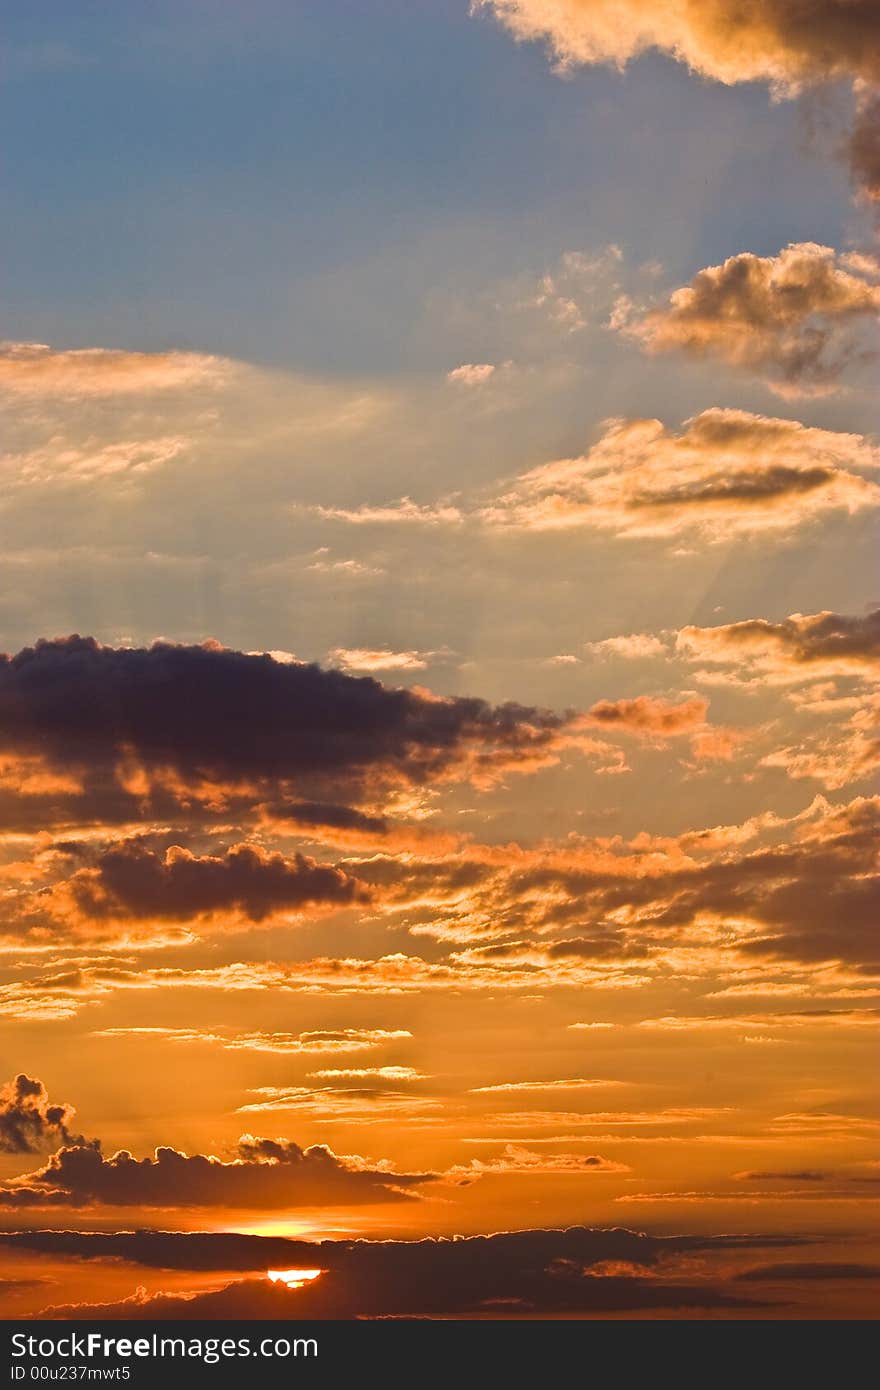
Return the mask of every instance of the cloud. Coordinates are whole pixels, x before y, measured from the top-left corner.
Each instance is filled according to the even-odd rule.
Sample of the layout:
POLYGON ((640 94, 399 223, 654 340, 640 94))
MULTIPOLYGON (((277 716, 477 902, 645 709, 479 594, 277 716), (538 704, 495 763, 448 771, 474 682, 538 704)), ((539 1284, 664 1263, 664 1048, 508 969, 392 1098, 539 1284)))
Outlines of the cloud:
POLYGON ((370 673, 377 671, 392 671, 425 670, 434 654, 415 651, 394 652, 388 649, 344 648, 337 648, 328 653, 328 659, 332 664, 342 666, 347 670, 370 673))
POLYGON ((392 1042, 411 1039, 412 1033, 403 1029, 349 1028, 304 1031, 298 1034, 256 1031, 235 1034, 202 1030, 195 1028, 151 1027, 133 1026, 95 1030, 92 1036, 109 1038, 130 1037, 144 1037, 176 1043, 217 1045, 225 1050, 288 1055, 321 1055, 364 1051, 392 1042))
POLYGON ((29 799, 31 823, 39 810, 56 824, 68 809, 70 818, 140 820, 150 808, 161 817, 202 812, 225 817, 263 803, 301 809, 383 795, 387 791, 457 779, 487 785, 510 771, 527 771, 556 762, 562 750, 584 740, 576 716, 510 703, 494 707, 479 699, 438 697, 422 689, 391 689, 370 678, 229 650, 214 644, 183 646, 160 642, 147 649, 113 648, 73 636, 44 643, 0 659, 0 752, 16 758, 41 757, 49 771, 76 774, 84 784, 83 796, 62 809, 58 798, 29 799))
POLYGON ((447 1171, 446 1179, 454 1182, 485 1175, 559 1174, 576 1176, 588 1174, 614 1174, 627 1173, 632 1170, 626 1165, 597 1155, 566 1153, 537 1153, 515 1144, 506 1144, 501 1154, 486 1160, 476 1159, 447 1171))
POLYGON ((620 1085, 618 1081, 599 1079, 576 1078, 554 1080, 521 1080, 471 1088, 473 1094, 507 1093, 525 1091, 577 1090, 620 1085))
POLYGON ((261 1138, 245 1135, 239 1140, 236 1156, 229 1161, 199 1154, 189 1155, 167 1147, 156 1148, 154 1157, 137 1160, 125 1149, 106 1159, 96 1145, 62 1147, 42 1168, 0 1184, 0 1205, 16 1209, 64 1206, 83 1208, 102 1206, 181 1208, 218 1206, 236 1209, 284 1209, 303 1206, 401 1201, 433 1176, 427 1173, 396 1173, 387 1165, 372 1166, 359 1156, 338 1155, 320 1144, 304 1149, 289 1140, 261 1138))
POLYGON ((0 1153, 17 1154, 35 1153, 59 1143, 78 1142, 70 1133, 69 1127, 75 1113, 74 1107, 65 1103, 51 1103, 45 1085, 39 1080, 21 1073, 0 1088, 0 1153))
POLYGON ((26 1250, 98 1261, 115 1260, 150 1268, 184 1271, 262 1272, 271 1267, 303 1267, 317 1263, 330 1270, 353 1266, 364 1270, 377 1269, 386 1260, 405 1274, 408 1267, 430 1270, 433 1261, 442 1277, 448 1271, 451 1287, 480 1266, 517 1268, 524 1262, 536 1267, 556 1257, 571 1258, 587 1268, 618 1259, 647 1269, 689 1252, 790 1248, 805 1244, 802 1236, 747 1236, 725 1235, 655 1236, 622 1228, 606 1229, 579 1226, 561 1230, 525 1230, 492 1234, 405 1240, 326 1239, 321 1241, 223 1231, 172 1231, 149 1229, 115 1231, 41 1230, 0 1231, 0 1248, 26 1250))
MULTIPOLYGON (((342 957, 316 957, 308 960, 277 962, 246 961, 211 967, 142 966, 112 957, 82 962, 63 960, 52 967, 0 985, 0 1016, 36 1021, 63 1020, 119 991, 157 991, 181 989, 227 993, 276 991, 285 994, 322 995, 339 998, 350 995, 382 997, 441 992, 449 993, 593 986, 615 989, 645 983, 650 976, 630 973, 623 962, 605 961, 597 951, 593 960, 552 959, 541 948, 503 959, 484 959, 474 953, 459 952, 437 961, 399 952, 374 958, 342 957)), ((467 940, 470 928, 463 923, 459 932, 467 940)))
POLYGON ((330 803, 308 802, 283 802, 265 804, 259 808, 268 823, 297 825, 320 830, 324 839, 327 831, 339 831, 344 840, 377 839, 394 838, 395 829, 386 817, 367 814, 352 807, 330 803))
POLYGON ((823 1172, 811 1169, 790 1171, 767 1171, 751 1170, 739 1173, 735 1175, 738 1179, 748 1181, 776 1181, 793 1183, 808 1182, 825 1182, 829 1175, 823 1172))
POLYGON ((181 920, 237 913, 257 923, 284 911, 299 911, 305 908, 339 908, 370 902, 371 895, 365 885, 341 869, 298 854, 290 858, 247 844, 237 844, 221 855, 197 856, 176 844, 160 855, 137 841, 127 841, 101 852, 94 866, 77 871, 64 886, 79 913, 88 918, 136 918, 181 920))
POLYGON ((793 94, 806 85, 840 77, 880 78, 880 60, 876 45, 876 10, 872 0, 739 0, 474 0, 473 10, 488 9, 520 40, 544 40, 561 66, 604 64, 620 67, 647 50, 655 48, 686 64, 692 71, 726 84, 765 80, 780 94, 793 94))
POLYGON ((686 1205, 734 1204, 743 1203, 750 1204, 765 1201, 773 1203, 783 1202, 836 1203, 843 1205, 860 1202, 873 1202, 880 1199, 863 1197, 836 1193, 832 1194, 820 1193, 807 1188, 740 1192, 724 1191, 687 1191, 643 1192, 620 1195, 614 1198, 615 1202, 630 1204, 672 1203, 686 1205))
POLYGON ((419 504, 407 496, 384 505, 362 505, 356 508, 318 506, 317 513, 326 519, 340 521, 358 525, 408 525, 431 526, 456 524, 462 522, 462 514, 459 508, 451 503, 419 504))
POLYGON ((616 243, 563 251, 540 274, 529 268, 485 282, 481 288, 470 286, 465 292, 435 291, 430 296, 432 315, 456 338, 491 344, 497 356, 490 376, 475 376, 491 363, 464 363, 446 377, 457 389, 456 410, 485 406, 486 386, 492 407, 519 413, 536 400, 572 382, 569 346, 604 322, 621 287, 619 279, 623 253, 616 243))
POLYGON ((305 566, 306 572, 329 575, 338 579, 357 579, 373 578, 384 575, 386 571, 381 567, 369 565, 354 559, 339 560, 319 559, 305 566))
POLYGON ((674 639, 677 656, 701 665, 694 678, 701 684, 758 691, 765 687, 788 687, 787 697, 801 718, 784 743, 777 743, 758 759, 758 767, 783 770, 790 779, 811 778, 831 790, 871 777, 880 763, 880 706, 873 692, 880 663, 880 609, 860 615, 844 615, 828 611, 811 614, 796 613, 780 621, 753 619, 711 628, 684 627, 674 639))
MULTIPOLYGON (((877 17, 873 0, 599 0, 472 0, 471 11, 489 10, 521 41, 543 41, 560 71, 597 64, 622 68, 643 53, 654 49, 684 64, 693 72, 726 85, 759 81, 768 84, 775 99, 793 97, 805 88, 844 78, 853 82, 859 107, 855 124, 878 117, 876 110, 864 115, 862 91, 880 79, 880 60, 877 53, 877 17)), ((850 154, 853 173, 871 193, 877 160, 862 160, 850 154)))
POLYGON ((593 705, 588 712, 589 718, 601 726, 661 739, 691 734, 704 728, 708 706, 706 701, 699 697, 691 697, 676 705, 658 698, 641 696, 632 699, 604 700, 593 705))
POLYGON ((816 780, 829 790, 836 790, 851 783, 872 778, 880 766, 880 704, 875 700, 867 700, 863 709, 858 710, 851 719, 824 738, 813 738, 794 745, 778 747, 760 759, 760 767, 782 769, 790 779, 806 778, 816 780))
POLYGON ((0 1244, 89 1258, 139 1261, 151 1268, 260 1271, 270 1268, 321 1268, 324 1272, 308 1286, 294 1292, 264 1278, 241 1281, 209 1294, 147 1296, 142 1293, 113 1305, 71 1305, 44 1310, 42 1317, 147 1319, 166 1318, 346 1319, 361 1316, 426 1316, 594 1313, 626 1309, 755 1307, 722 1287, 710 1269, 685 1262, 680 1273, 675 1264, 693 1252, 710 1259, 730 1252, 782 1248, 801 1244, 798 1237, 722 1236, 657 1237, 623 1229, 603 1230, 575 1227, 564 1230, 525 1230, 488 1235, 401 1241, 332 1240, 313 1242, 221 1233, 169 1233, 154 1231, 124 1233, 32 1232, 0 1235, 0 1244))
POLYGON ((351 1079, 358 1080, 397 1081, 420 1080, 426 1079, 425 1074, 410 1066, 394 1065, 386 1065, 378 1067, 325 1068, 308 1074, 313 1077, 324 1079, 351 1079))
POLYGON ((880 1265, 837 1262, 817 1262, 788 1262, 759 1266, 740 1273, 734 1277, 740 1282, 772 1282, 776 1281, 793 1282, 813 1281, 830 1282, 840 1280, 880 1280, 880 1265))
POLYGON ((880 503, 880 487, 853 470, 880 467, 880 451, 860 436, 807 427, 795 421, 770 418, 737 410, 712 408, 686 421, 678 434, 657 420, 617 420, 607 423, 604 434, 585 456, 545 464, 515 479, 511 488, 481 511, 486 525, 530 531, 573 529, 608 531, 621 538, 671 538, 693 529, 712 541, 756 533, 787 532, 833 510, 851 512, 880 503))
POLYGON ((359 1125, 386 1122, 391 1118, 411 1119, 417 1115, 437 1109, 439 1102, 432 1098, 414 1097, 411 1091, 391 1089, 383 1083, 387 1081, 410 1081, 423 1079, 422 1075, 411 1068, 388 1067, 372 1069, 340 1069, 311 1073, 317 1077, 328 1077, 336 1083, 346 1077, 360 1081, 361 1085, 289 1086, 285 1087, 267 1086, 252 1088, 250 1093, 258 1099, 238 1107, 236 1113, 265 1115, 283 1112, 298 1112, 326 1123, 356 1121, 359 1125))
POLYGON ((5 485, 24 487, 59 480, 69 483, 81 483, 112 478, 141 477, 178 457, 191 442, 186 436, 169 434, 141 440, 125 439, 103 444, 92 442, 81 446, 62 442, 55 436, 46 446, 6 455, 1 461, 5 485))
POLYGON ((7 342, 0 344, 0 389, 24 395, 63 398, 99 397, 184 389, 222 383, 233 365, 224 359, 204 354, 176 351, 151 353, 95 348, 56 351, 44 344, 7 342))
MULTIPOLYGON (((471 889, 457 921, 448 910, 443 919, 444 934, 463 940, 497 935, 508 939, 457 953, 455 962, 501 973, 507 968, 521 972, 529 963, 543 972, 543 983, 573 981, 576 970, 593 966, 593 980, 607 971, 619 987, 632 970, 635 983, 646 981, 657 968, 690 974, 694 968, 720 974, 728 989, 759 992, 766 980, 747 980, 752 965, 762 973, 768 960, 796 960, 805 964, 852 962, 864 975, 860 987, 869 988, 876 956, 872 925, 877 889, 875 847, 880 800, 857 797, 846 806, 814 805, 809 818, 797 817, 788 840, 751 849, 731 837, 727 852, 699 855, 699 839, 667 846, 621 847, 620 854, 592 844, 525 854, 471 889), (532 939, 510 941, 513 931, 533 933, 532 939), (554 974, 569 956, 568 973, 554 974)), ((859 987, 859 973, 836 987, 859 987)))
MULTIPOLYGON (((400 861, 377 855, 347 864, 365 882, 374 884, 384 904, 421 913, 408 925, 412 937, 457 945, 445 952, 433 944, 425 956, 399 951, 378 956, 322 955, 291 960, 172 966, 139 959, 50 956, 44 939, 37 940, 34 963, 0 984, 0 1015, 35 1019, 66 1018, 121 991, 273 992, 338 998, 547 990, 563 988, 639 989, 668 974, 707 981, 710 999, 768 995, 857 999, 876 984, 873 905, 877 889, 874 851, 880 801, 859 796, 846 805, 832 806, 821 797, 788 821, 777 818, 669 838, 637 837, 631 842, 573 837, 562 845, 465 845, 456 853, 421 859, 409 853, 400 861)), ((523 1077, 495 1084, 523 1086, 523 1077)))
POLYGON ((854 184, 866 201, 873 203, 880 201, 880 92, 875 88, 863 88, 858 91, 855 117, 846 144, 846 151, 854 184))
POLYGON ((680 630, 676 639, 676 651, 690 661, 707 663, 718 668, 729 668, 731 680, 737 683, 789 684, 824 678, 850 677, 868 679, 880 669, 880 608, 861 615, 848 616, 829 611, 810 614, 795 613, 780 622, 754 619, 708 628, 688 626, 680 630))
POLYGON ((745 736, 728 728, 714 727, 707 722, 708 702, 699 696, 685 697, 678 705, 658 697, 640 696, 631 699, 603 700, 593 705, 587 713, 587 718, 599 727, 627 733, 660 745, 670 738, 689 737, 691 753, 696 761, 730 760, 738 743, 745 736))
POLYGON ((860 319, 875 323, 880 307, 880 287, 847 269, 833 249, 811 243, 792 244, 774 256, 761 257, 746 252, 699 271, 689 285, 675 290, 666 305, 640 314, 633 312, 617 323, 623 332, 639 341, 650 352, 678 351, 697 359, 713 358, 760 376, 773 391, 783 396, 820 395, 836 389, 841 373, 848 363, 866 354, 851 330, 860 319))
POLYGON ((631 634, 615 636, 598 641, 585 644, 585 650, 594 656, 621 658, 627 660, 639 660, 665 657, 668 653, 667 645, 661 638, 652 634, 635 633, 631 634))
MULTIPOLYGON (((865 473, 880 469, 880 449, 862 435, 807 426, 797 421, 714 407, 686 420, 678 432, 656 419, 613 419, 605 422, 602 436, 584 455, 550 461, 519 475, 488 497, 418 505, 406 498, 386 506, 322 510, 326 517, 361 524, 461 525, 514 532, 550 532, 560 530, 594 530, 625 538, 674 538, 689 532, 714 542, 751 534, 785 534, 836 511, 849 514, 880 504, 880 485, 865 473)), ((633 634, 628 652, 623 637, 587 645, 594 655, 660 655, 646 634, 633 634)), ((864 313, 880 308, 880 290, 841 269, 837 274, 865 290, 864 313)), ((778 300, 792 313, 797 297, 779 289, 778 300)), ((724 331, 737 331, 725 308, 724 331)), ((427 652, 403 653, 421 660, 427 652)), ((749 330, 749 343, 759 339, 749 330)))
POLYGON ((447 373, 447 380, 451 383, 468 387, 472 387, 481 385, 488 381, 494 373, 496 369, 494 364, 484 363, 480 364, 462 364, 447 373))
POLYGON ((830 1027, 835 1031, 842 1028, 866 1026, 876 1030, 880 1019, 879 1010, 869 1009, 819 1009, 777 1013, 689 1016, 667 1016, 640 1020, 637 1026, 672 1033, 683 1033, 721 1030, 741 1032, 743 1028, 783 1030, 820 1027, 830 1027))

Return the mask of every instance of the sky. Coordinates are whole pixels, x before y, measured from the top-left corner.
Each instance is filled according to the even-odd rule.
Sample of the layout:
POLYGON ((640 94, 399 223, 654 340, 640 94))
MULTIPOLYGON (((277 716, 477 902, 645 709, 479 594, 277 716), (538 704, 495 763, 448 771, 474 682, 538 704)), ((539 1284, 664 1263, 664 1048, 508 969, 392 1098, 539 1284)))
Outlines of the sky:
POLYGON ((0 1316, 870 1318, 877 1290, 876 867, 880 594, 876 565, 880 155, 880 9, 875 0, 431 0, 0 3, 4 121, 0 541, 0 1316))

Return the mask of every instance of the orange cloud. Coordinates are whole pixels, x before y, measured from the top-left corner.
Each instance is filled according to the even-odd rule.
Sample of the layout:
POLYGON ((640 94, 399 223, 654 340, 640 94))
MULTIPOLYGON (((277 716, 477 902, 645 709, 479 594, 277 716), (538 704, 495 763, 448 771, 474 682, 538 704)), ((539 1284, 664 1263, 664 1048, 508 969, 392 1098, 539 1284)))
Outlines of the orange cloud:
POLYGON ((803 89, 837 79, 852 80, 859 106, 848 152, 853 173, 870 197, 875 197, 880 116, 873 98, 866 102, 863 93, 880 79, 874 0, 507 0, 471 0, 471 11, 489 10, 521 41, 544 41, 560 70, 599 64, 621 69, 644 52, 655 49, 686 65, 693 72, 726 85, 759 81, 767 83, 775 99, 796 96, 803 89))
POLYGON ((430 526, 456 524, 462 522, 462 512, 451 503, 419 504, 407 496, 385 505, 363 505, 353 509, 322 507, 317 508, 318 514, 328 519, 356 524, 377 525, 409 525, 430 526))
POLYGON ((506 1144, 499 1155, 488 1160, 472 1159, 469 1163, 453 1167, 444 1175, 448 1181, 459 1182, 487 1175, 538 1175, 557 1174, 575 1176, 602 1174, 618 1174, 632 1172, 628 1165, 597 1155, 566 1153, 536 1153, 516 1144, 506 1144))
POLYGON ((357 1052, 371 1049, 387 1043, 411 1039, 412 1033, 402 1029, 350 1028, 305 1031, 298 1034, 256 1031, 236 1034, 185 1028, 134 1026, 94 1030, 93 1036, 111 1038, 127 1037, 166 1040, 174 1043, 218 1045, 225 1050, 286 1055, 318 1055, 357 1052))
MULTIPOLYGON (((397 1090, 385 1085, 381 1077, 365 1077, 360 1085, 294 1086, 282 1087, 268 1086, 253 1088, 249 1093, 257 1098, 238 1107, 238 1114, 267 1114, 294 1112, 326 1123, 355 1122, 359 1125, 387 1122, 391 1118, 411 1119, 439 1109, 440 1100, 415 1095, 409 1090, 397 1090)), ((421 1078, 409 1075, 390 1079, 410 1081, 421 1078)))
POLYGON ((653 634, 633 633, 633 634, 614 636, 598 641, 585 644, 585 650, 591 654, 602 657, 614 657, 626 660, 637 660, 650 659, 667 655, 667 644, 659 637, 653 634))
POLYGON ((375 671, 392 671, 425 670, 434 654, 415 651, 394 652, 388 649, 346 648, 337 648, 328 653, 328 659, 331 663, 352 671, 371 673, 375 671))
POLYGON ((688 660, 705 662, 717 668, 729 668, 729 679, 735 683, 790 684, 826 677, 850 677, 868 679, 880 668, 880 608, 859 616, 847 616, 828 611, 811 614, 796 613, 779 622, 755 619, 709 628, 686 626, 676 636, 676 651, 688 660))
POLYGON ((151 353, 95 348, 56 351, 44 344, 7 342, 0 345, 0 389, 31 396, 50 396, 66 398, 95 397, 171 390, 218 384, 228 376, 232 366, 227 360, 209 355, 176 351, 151 353))
POLYGON ((447 373, 447 380, 451 383, 471 387, 482 385, 489 380, 496 370, 494 364, 484 363, 478 364, 464 363, 447 373))
POLYGON ((473 1094, 511 1093, 523 1091, 568 1091, 620 1085, 618 1081, 602 1079, 589 1079, 576 1077, 550 1080, 521 1080, 471 1088, 473 1094))
POLYGON ((561 66, 603 64, 621 67, 648 49, 657 49, 686 64, 692 71, 726 84, 767 81, 779 95, 791 95, 806 85, 840 77, 880 78, 880 60, 876 44, 876 10, 871 0, 726 0, 473 0, 472 10, 489 9, 520 40, 544 40, 561 66))
POLYGON ((849 270, 831 248, 809 243, 790 244, 776 256, 759 257, 746 252, 699 271, 690 284, 674 291, 666 305, 641 314, 631 312, 615 321, 618 327, 652 353, 678 351, 697 359, 714 358, 761 376, 775 393, 785 396, 816 395, 833 391, 846 364, 866 353, 851 332, 858 320, 875 321, 880 307, 880 287, 849 270))
POLYGON ((659 740, 706 732, 707 700, 694 696, 675 704, 655 697, 641 696, 632 699, 604 700, 593 705, 588 712, 588 718, 602 727, 616 729, 659 740))
POLYGON ((880 487, 854 470, 880 467, 880 452, 860 436, 810 428, 793 421, 770 418, 736 410, 712 408, 687 421, 680 433, 674 433, 657 420, 619 420, 610 422, 600 439, 585 456, 545 464, 515 479, 512 488, 481 512, 487 525, 534 531, 580 528, 612 531, 616 536, 670 538, 692 529, 712 541, 756 533, 787 532, 835 509, 851 512, 880 503, 880 487))

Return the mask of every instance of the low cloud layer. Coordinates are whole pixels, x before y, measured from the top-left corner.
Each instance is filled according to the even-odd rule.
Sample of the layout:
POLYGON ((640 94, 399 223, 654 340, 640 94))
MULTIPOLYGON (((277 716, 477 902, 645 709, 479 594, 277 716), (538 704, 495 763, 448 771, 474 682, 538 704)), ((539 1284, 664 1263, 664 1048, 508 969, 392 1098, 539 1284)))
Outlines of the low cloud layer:
POLYGON ((565 1230, 529 1230, 453 1239, 307 1242, 226 1234, 144 1232, 114 1235, 67 1232, 35 1232, 0 1238, 0 1244, 101 1259, 122 1257, 154 1268, 255 1271, 270 1268, 321 1268, 321 1276, 300 1290, 289 1290, 266 1279, 241 1281, 195 1298, 139 1295, 111 1306, 75 1305, 46 1310, 44 1316, 130 1318, 348 1318, 360 1316, 478 1314, 488 1318, 532 1314, 590 1314, 616 1310, 756 1307, 759 1303, 722 1287, 703 1259, 800 1244, 798 1237, 724 1236, 656 1237, 625 1229, 603 1230, 575 1227, 565 1230))

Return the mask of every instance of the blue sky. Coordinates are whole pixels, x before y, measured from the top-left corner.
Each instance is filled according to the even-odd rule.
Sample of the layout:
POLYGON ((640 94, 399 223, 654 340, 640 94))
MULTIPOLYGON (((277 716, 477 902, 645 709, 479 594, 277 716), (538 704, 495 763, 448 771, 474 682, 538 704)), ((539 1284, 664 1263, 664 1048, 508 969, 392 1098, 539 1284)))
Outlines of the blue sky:
POLYGON ((807 239, 840 245, 852 227, 844 168, 831 155, 847 103, 845 92, 813 102, 773 104, 762 84, 725 87, 695 78, 663 56, 641 58, 624 74, 598 67, 560 80, 538 45, 518 45, 486 15, 469 16, 463 0, 389 4, 200 4, 180 0, 174 4, 6 4, 4 311, 6 337, 146 348, 193 346, 252 360, 335 374, 438 369, 457 347, 424 314, 430 292, 469 294, 489 280, 542 270, 564 251, 617 242, 633 262, 661 258, 675 278, 743 249, 769 255, 789 241, 807 239))

